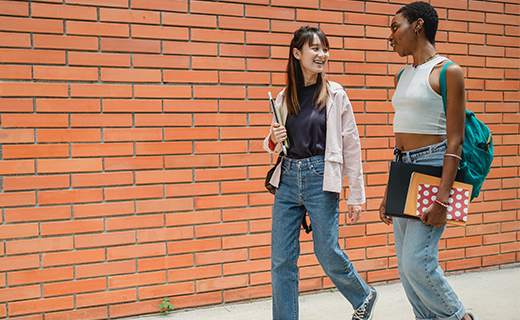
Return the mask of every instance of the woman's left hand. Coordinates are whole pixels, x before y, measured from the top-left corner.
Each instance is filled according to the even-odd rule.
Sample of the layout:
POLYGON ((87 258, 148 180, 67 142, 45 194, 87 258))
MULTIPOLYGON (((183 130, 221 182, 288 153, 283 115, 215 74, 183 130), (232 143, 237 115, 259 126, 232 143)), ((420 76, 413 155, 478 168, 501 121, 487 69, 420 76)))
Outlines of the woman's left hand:
POLYGON ((436 203, 433 203, 427 208, 421 217, 421 220, 424 224, 437 227, 443 227, 446 223, 447 219, 446 208, 436 203))
POLYGON ((362 206, 360 205, 348 205, 348 217, 350 221, 350 224, 354 224, 354 223, 358 222, 361 217, 362 206))

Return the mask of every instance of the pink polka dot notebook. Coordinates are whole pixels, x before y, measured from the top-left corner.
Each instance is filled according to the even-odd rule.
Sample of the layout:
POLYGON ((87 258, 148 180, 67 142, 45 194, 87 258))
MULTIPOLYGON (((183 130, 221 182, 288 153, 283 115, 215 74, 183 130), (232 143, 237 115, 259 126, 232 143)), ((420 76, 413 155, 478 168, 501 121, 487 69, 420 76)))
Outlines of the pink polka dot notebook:
MULTIPOLYGON (((433 204, 436 198, 441 178, 414 172, 412 176, 409 189, 405 207, 405 214, 420 217, 429 206, 433 204)), ((472 185, 459 182, 454 182, 448 202, 447 215, 447 223, 460 226, 465 226, 469 210, 470 197, 472 189, 472 185)))

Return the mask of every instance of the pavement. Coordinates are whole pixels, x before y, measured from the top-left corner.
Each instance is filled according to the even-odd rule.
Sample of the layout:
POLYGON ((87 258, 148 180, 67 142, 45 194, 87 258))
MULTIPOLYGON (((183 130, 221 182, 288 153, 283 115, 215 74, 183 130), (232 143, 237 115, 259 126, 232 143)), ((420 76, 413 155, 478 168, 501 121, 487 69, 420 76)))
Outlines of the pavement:
MULTIPOLYGON (((515 267, 476 272, 471 272, 446 276, 449 282, 463 303, 467 311, 472 313, 480 320, 520 320, 520 267, 515 267)), ((145 316, 130 318, 142 320, 262 320, 271 319, 271 299, 265 299, 252 302, 237 304, 228 304, 197 309, 175 311, 167 315, 145 316)), ((337 290, 333 292, 329 291, 311 294, 301 294, 300 299, 300 320, 343 319, 351 319, 352 307, 337 290)), ((385 284, 375 286, 379 294, 379 298, 375 308, 373 320, 415 320, 412 310, 400 282, 385 284)))

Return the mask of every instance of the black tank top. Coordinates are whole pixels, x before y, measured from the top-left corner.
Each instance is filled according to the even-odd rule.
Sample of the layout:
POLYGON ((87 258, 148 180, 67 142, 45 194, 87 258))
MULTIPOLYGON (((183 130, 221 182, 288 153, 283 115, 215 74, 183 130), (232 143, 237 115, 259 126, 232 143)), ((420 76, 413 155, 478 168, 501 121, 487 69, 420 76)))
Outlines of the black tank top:
POLYGON ((313 99, 317 85, 314 84, 307 87, 300 87, 298 91, 298 101, 300 105, 300 110, 298 115, 293 114, 287 117, 286 126, 289 142, 290 142, 287 156, 290 158, 301 159, 325 154, 326 134, 326 107, 319 111, 316 108, 313 99))

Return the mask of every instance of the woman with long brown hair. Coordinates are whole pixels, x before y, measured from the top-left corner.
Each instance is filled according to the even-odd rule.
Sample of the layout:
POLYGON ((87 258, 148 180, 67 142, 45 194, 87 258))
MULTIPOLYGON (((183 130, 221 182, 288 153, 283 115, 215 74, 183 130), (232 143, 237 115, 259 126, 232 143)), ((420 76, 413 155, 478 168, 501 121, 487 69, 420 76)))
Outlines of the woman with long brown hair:
POLYGON ((303 27, 295 32, 290 46, 287 70, 287 86, 277 95, 276 104, 279 108, 285 127, 273 121, 270 131, 264 142, 264 147, 269 153, 282 152, 282 142, 288 138, 289 146, 286 153, 272 177, 271 184, 277 187, 273 208, 271 245, 273 309, 273 320, 298 320, 298 268, 300 223, 307 212, 312 224, 314 251, 319 262, 327 275, 354 308, 353 320, 365 320, 372 319, 374 305, 377 298, 377 291, 365 283, 338 244, 339 202, 345 174, 348 178, 350 192, 347 204, 350 223, 356 223, 361 215, 361 206, 365 200, 359 136, 350 102, 341 85, 327 80, 324 69, 329 57, 329 42, 321 30, 310 27, 303 27))

